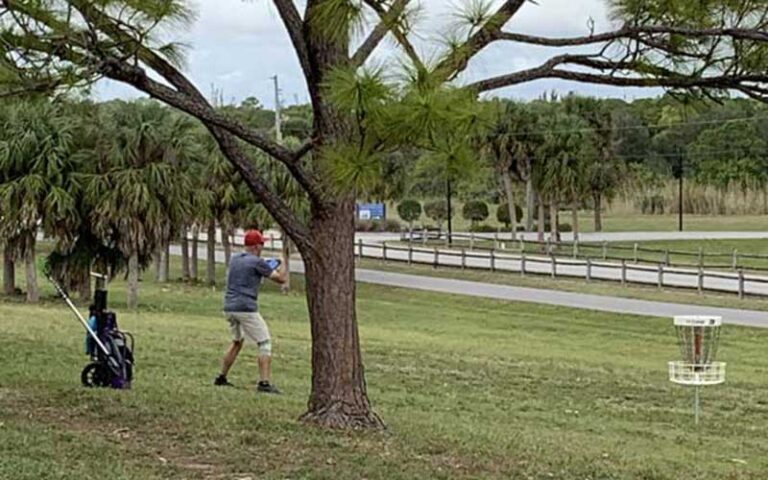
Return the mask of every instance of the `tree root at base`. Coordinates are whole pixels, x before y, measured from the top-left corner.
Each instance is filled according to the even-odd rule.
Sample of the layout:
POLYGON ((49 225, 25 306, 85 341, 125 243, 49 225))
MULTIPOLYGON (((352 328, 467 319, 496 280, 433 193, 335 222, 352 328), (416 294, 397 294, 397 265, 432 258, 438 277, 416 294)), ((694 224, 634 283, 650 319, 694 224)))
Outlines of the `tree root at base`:
POLYGON ((329 404, 318 409, 311 410, 301 416, 299 420, 305 424, 317 426, 323 428, 341 430, 385 430, 386 426, 381 418, 369 408, 363 408, 338 401, 329 404))

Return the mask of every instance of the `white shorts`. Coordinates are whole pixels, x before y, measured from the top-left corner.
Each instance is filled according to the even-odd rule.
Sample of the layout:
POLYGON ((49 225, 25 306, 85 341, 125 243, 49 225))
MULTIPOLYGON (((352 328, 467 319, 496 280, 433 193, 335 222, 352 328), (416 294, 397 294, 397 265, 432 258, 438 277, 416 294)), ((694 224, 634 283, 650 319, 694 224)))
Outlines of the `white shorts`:
POLYGON ((257 344, 260 344, 271 340, 269 330, 265 321, 261 315, 257 312, 225 312, 226 319, 229 323, 233 341, 240 341, 247 337, 248 339, 257 344))

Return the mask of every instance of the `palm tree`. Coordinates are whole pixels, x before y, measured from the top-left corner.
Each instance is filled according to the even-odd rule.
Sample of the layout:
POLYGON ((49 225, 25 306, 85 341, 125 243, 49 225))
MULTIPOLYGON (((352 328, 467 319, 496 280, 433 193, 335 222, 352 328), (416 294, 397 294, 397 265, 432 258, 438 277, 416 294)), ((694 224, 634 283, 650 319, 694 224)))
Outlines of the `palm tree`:
POLYGON ((0 226, 0 238, 6 239, 6 250, 10 245, 15 251, 15 257, 24 259, 26 274, 27 302, 36 302, 40 299, 37 282, 36 247, 37 236, 41 226, 44 233, 64 237, 71 235, 72 227, 79 221, 73 195, 77 188, 70 175, 73 170, 70 152, 71 130, 59 107, 46 101, 22 101, 12 105, 0 128, 0 176, 3 180, 0 190, 0 217, 4 220, 0 226))

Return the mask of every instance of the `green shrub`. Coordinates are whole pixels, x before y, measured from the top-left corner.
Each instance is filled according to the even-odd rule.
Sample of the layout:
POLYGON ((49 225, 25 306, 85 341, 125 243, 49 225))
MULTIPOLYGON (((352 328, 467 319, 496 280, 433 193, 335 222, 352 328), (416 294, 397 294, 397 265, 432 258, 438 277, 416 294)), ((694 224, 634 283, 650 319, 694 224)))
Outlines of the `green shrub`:
POLYGON ((413 228, 413 222, 421 218, 422 212, 422 207, 419 201, 408 199, 403 201, 398 205, 397 210, 399 217, 409 225, 409 230, 413 228))
POLYGON ((437 223, 438 228, 442 228, 442 224, 448 217, 448 213, 447 202, 443 200, 438 200, 436 201, 429 202, 424 205, 424 211, 429 218, 437 223))
MULTIPOLYGON (((496 215, 498 222, 504 224, 508 230, 511 224, 509 213, 509 208, 507 204, 502 204, 497 207, 496 215)), ((519 205, 515 205, 515 211, 516 221, 519 225, 523 218, 523 210, 519 205)))
POLYGON ((479 225, 474 225, 469 228, 470 232, 481 233, 495 233, 499 230, 498 229, 492 226, 485 224, 477 224, 479 225))
POLYGON ((472 222, 472 226, 474 226, 479 222, 485 221, 489 216, 489 211, 486 203, 481 201, 471 201, 464 204, 463 211, 463 218, 472 222))

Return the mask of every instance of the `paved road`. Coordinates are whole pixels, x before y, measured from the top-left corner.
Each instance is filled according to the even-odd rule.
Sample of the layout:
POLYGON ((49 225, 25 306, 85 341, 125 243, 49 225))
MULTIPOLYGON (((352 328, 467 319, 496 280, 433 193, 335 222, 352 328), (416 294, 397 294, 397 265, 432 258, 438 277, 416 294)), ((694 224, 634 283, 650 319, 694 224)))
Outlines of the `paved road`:
MULTIPOLYGON (((440 278, 358 269, 355 276, 359 282, 411 289, 512 301, 526 302, 608 312, 670 318, 676 315, 719 315, 729 324, 764 328, 768 328, 768 312, 707 307, 638 300, 551 290, 509 286, 440 278)), ((303 273, 303 263, 294 260, 291 270, 297 273, 303 273)), ((216 251, 217 261, 223 263, 225 255, 220 251, 216 251)), ((180 255, 180 248, 174 245, 171 254, 180 255)), ((201 247, 200 258, 205 258, 205 248, 201 247)))

